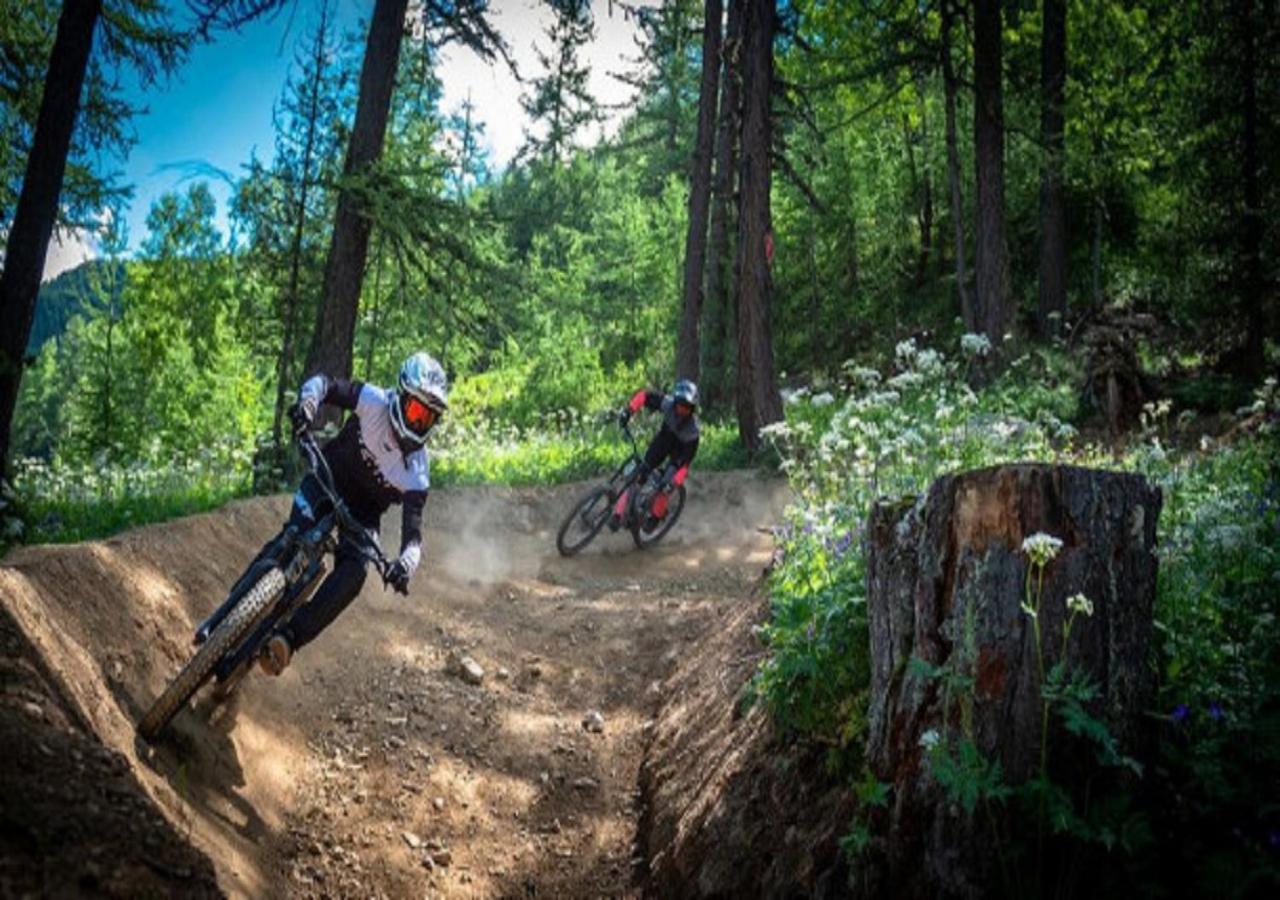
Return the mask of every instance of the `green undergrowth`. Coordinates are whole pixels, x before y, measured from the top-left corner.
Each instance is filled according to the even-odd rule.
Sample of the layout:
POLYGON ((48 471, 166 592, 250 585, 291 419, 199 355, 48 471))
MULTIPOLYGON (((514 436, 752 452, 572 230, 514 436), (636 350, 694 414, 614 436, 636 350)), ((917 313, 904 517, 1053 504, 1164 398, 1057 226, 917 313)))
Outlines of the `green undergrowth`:
MULTIPOLYGON (((150 451, 128 462, 117 462, 106 452, 86 460, 22 460, 17 464, 13 487, 0 497, 0 548, 17 543, 62 543, 104 537, 122 530, 214 509, 230 500, 254 493, 253 454, 232 445, 210 447, 188 457, 171 457, 157 441, 150 451)), ((431 480, 434 487, 492 484, 519 486, 557 484, 609 474, 631 451, 614 420, 564 411, 545 415, 527 427, 447 421, 431 439, 431 480)), ((734 424, 704 423, 695 469, 705 471, 733 469, 748 465, 734 424)), ((633 424, 641 454, 659 423, 656 416, 641 414, 633 424)), ((291 484, 277 471, 257 481, 288 491, 291 484)))
MULTIPOLYGON (((1107 847, 1116 879, 1160 892, 1182 877, 1160 869, 1133 834, 1155 834, 1199 878, 1199 891, 1241 897, 1280 883, 1280 642, 1275 639, 1280 592, 1280 398, 1274 378, 1257 388, 1238 416, 1242 424, 1228 440, 1194 435, 1198 419, 1166 401, 1146 407, 1140 432, 1121 450, 1082 442, 1073 421, 1080 415, 1072 368, 1060 354, 1042 350, 1015 361, 998 381, 975 393, 968 385, 988 346, 967 335, 961 352, 950 357, 903 342, 886 372, 848 365, 837 377, 788 397, 786 421, 769 428, 797 498, 777 530, 775 559, 770 578, 772 615, 758 633, 768 652, 748 690, 748 699, 764 702, 785 736, 825 748, 832 776, 848 780, 858 797, 873 796, 862 758, 870 673, 865 577, 865 520, 874 502, 913 503, 935 478, 948 472, 1018 461, 1055 461, 1140 472, 1161 488, 1164 500, 1158 531, 1160 567, 1152 664, 1159 672, 1157 708, 1145 712, 1157 722, 1160 748, 1153 758, 1133 761, 1145 774, 1125 803, 1134 808, 1123 847, 1117 830, 1062 813, 1052 820, 1064 839, 1107 847)), ((934 778, 968 808, 980 798, 1003 808, 1025 793, 1056 789, 1048 777, 1029 787, 1005 785, 983 760, 964 760, 947 741, 929 748, 934 778)), ((1063 685, 1045 682, 1046 709, 1071 710, 1063 685)), ((852 858, 866 845, 865 819, 857 819, 844 845, 852 858)), ((1094 734, 1119 759, 1125 750, 1094 734)), ((1083 681, 1072 689, 1087 697, 1090 689, 1083 681)))

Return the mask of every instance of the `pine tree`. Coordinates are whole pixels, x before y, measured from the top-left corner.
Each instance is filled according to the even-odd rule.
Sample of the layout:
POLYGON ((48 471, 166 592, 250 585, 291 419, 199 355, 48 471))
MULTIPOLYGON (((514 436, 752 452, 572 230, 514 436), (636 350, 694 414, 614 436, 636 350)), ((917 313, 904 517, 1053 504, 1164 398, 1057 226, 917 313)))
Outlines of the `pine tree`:
POLYGON ((583 131, 598 120, 599 114, 596 102, 589 89, 589 70, 581 57, 582 49, 594 38, 595 26, 588 0, 547 0, 555 18, 545 33, 551 45, 547 51, 535 45, 535 53, 544 74, 534 81, 531 92, 521 98, 521 106, 541 133, 528 133, 519 154, 521 158, 560 164, 567 160, 583 131))

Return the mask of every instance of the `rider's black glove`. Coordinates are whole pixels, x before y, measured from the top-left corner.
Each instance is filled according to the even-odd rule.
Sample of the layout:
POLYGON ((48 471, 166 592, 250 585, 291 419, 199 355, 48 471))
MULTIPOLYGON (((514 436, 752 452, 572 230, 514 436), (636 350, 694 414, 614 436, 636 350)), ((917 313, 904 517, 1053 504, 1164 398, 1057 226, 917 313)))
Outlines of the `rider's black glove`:
POLYGON ((397 560, 390 568, 387 572, 385 582, 392 587, 395 591, 403 595, 407 595, 409 582, 411 573, 406 565, 403 561, 397 560))
POLYGON ((625 407, 618 413, 618 422, 620 427, 625 428, 628 426, 632 414, 630 408, 625 407))
POLYGON ((300 400, 289 407, 288 413, 293 429, 294 437, 300 437, 310 429, 315 415, 315 408, 313 404, 304 400, 300 400))

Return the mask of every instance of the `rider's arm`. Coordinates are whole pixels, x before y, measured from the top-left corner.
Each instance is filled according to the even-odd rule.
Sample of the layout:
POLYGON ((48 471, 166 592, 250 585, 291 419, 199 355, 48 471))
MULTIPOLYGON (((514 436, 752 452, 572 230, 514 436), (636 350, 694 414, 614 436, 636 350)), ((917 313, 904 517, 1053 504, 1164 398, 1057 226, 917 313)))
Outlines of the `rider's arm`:
POLYGON ((644 407, 654 411, 660 411, 663 398, 662 394, 657 392, 646 390, 640 390, 635 393, 629 402, 628 407, 629 411, 634 414, 644 407))
POLYGON ((421 528, 422 514, 427 494, 427 490, 414 490, 405 492, 402 501, 402 515, 400 560, 411 577, 419 564, 421 556, 421 528))
POLYGON ((699 437, 679 446, 672 457, 671 463, 676 469, 671 478, 672 485, 682 485, 687 477, 692 461, 696 455, 699 443, 699 437))
POLYGON ((339 378, 331 378, 319 372, 303 384, 299 393, 299 401, 310 404, 317 409, 323 404, 328 404, 349 410, 355 410, 363 385, 362 381, 339 378))

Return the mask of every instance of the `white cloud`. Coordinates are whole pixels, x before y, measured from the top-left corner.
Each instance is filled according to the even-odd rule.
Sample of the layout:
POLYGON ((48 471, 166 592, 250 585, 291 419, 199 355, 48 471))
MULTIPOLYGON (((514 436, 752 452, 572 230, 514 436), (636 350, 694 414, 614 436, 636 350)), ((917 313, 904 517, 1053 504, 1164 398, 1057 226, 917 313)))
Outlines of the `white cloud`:
POLYGON ((98 257, 101 253, 98 237, 95 232, 78 229, 65 230, 55 229, 47 250, 42 282, 48 281, 88 260, 98 257))
MULTIPOLYGON (((470 95, 479 119, 484 122, 491 165, 501 168, 508 164, 522 145, 529 120, 520 105, 520 95, 529 89, 516 80, 504 62, 489 63, 467 50, 452 45, 442 52, 438 73, 443 84, 442 111, 452 114, 470 95)), ((586 140, 591 144, 614 132, 629 110, 632 89, 609 74, 632 68, 628 61, 638 55, 635 39, 639 27, 633 18, 624 16, 622 7, 596 3, 596 37, 588 46, 583 58, 590 70, 589 85, 606 119, 586 140)), ((544 3, 527 0, 497 0, 491 6, 493 25, 506 39, 522 76, 529 82, 541 74, 534 48, 535 43, 546 52, 550 49, 546 31, 553 15, 544 3)), ((638 5, 657 6, 656 0, 638 5)))

